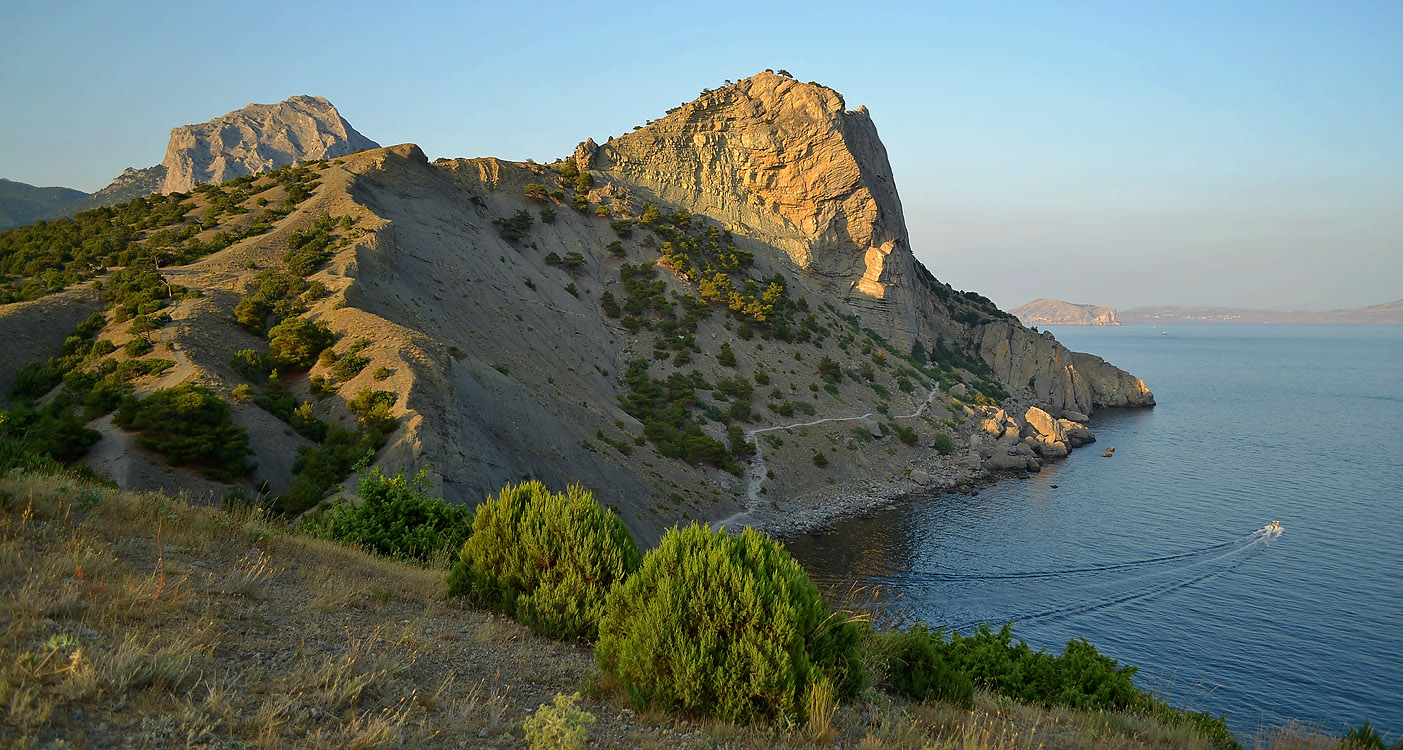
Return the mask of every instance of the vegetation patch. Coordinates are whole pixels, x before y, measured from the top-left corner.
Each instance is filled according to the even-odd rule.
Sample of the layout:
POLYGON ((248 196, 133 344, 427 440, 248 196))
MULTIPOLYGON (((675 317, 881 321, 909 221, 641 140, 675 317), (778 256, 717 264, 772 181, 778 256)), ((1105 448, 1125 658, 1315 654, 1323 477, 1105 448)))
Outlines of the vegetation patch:
POLYGON ((462 546, 470 534, 474 516, 471 508, 452 504, 431 495, 427 469, 423 469, 412 477, 406 477, 404 468, 387 477, 377 467, 363 474, 358 484, 359 504, 341 498, 318 517, 305 520, 302 526, 313 535, 361 546, 384 556, 423 563, 440 562, 446 566, 451 554, 462 546))
POLYGON ((464 545, 447 581, 449 596, 466 596, 475 601, 506 612, 536 631, 552 637, 594 639, 605 607, 605 597, 613 585, 638 568, 641 555, 626 526, 615 512, 599 505, 590 492, 575 484, 562 493, 552 493, 538 480, 508 486, 477 507, 472 534, 464 545))
POLYGON ((246 461, 249 438, 244 429, 231 421, 229 404, 207 388, 187 383, 170 388, 157 390, 143 400, 129 397, 123 400, 114 420, 119 426, 139 432, 139 444, 165 454, 172 465, 199 464, 209 477, 227 481, 248 471, 246 461))
POLYGON ((736 537, 693 525, 671 529, 645 557, 641 568, 610 593, 595 652, 601 669, 616 680, 638 705, 685 712, 743 723, 805 716, 806 695, 815 685, 827 682, 843 698, 856 694, 864 676, 857 649, 861 628, 841 614, 832 612, 806 574, 779 543, 749 528, 736 537))

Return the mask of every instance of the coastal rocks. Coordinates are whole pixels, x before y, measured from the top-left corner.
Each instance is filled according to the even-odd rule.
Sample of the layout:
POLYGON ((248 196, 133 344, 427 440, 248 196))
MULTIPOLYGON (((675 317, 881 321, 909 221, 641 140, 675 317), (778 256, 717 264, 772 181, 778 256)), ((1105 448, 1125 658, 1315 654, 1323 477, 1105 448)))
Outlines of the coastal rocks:
POLYGON ((275 104, 253 104, 204 123, 173 128, 162 165, 165 171, 159 192, 189 192, 195 185, 212 182, 218 183, 245 175, 261 173, 302 161, 345 156, 358 150, 379 148, 378 144, 358 133, 326 98, 300 95, 275 104))
POLYGON ((1056 413, 1075 412, 1081 417, 1101 407, 1152 406, 1155 399, 1143 381, 1093 355, 1071 352, 1048 333, 1039 334, 1008 321, 995 321, 979 327, 975 332, 977 351, 1000 381, 1022 391, 1022 396, 1056 413))
POLYGON ((928 472, 918 469, 911 471, 910 476, 911 480, 918 485, 923 486, 930 486, 932 478, 928 472))
POLYGON ((1076 448, 1095 441, 1096 439, 1092 431, 1078 422, 1067 419, 1058 420, 1071 448, 1076 448))
POLYGON ((1038 453, 1047 458, 1062 458, 1068 454, 1072 446, 1060 421, 1038 407, 1029 407, 1024 414, 1025 426, 1022 431, 1023 436, 1030 439, 1038 453))

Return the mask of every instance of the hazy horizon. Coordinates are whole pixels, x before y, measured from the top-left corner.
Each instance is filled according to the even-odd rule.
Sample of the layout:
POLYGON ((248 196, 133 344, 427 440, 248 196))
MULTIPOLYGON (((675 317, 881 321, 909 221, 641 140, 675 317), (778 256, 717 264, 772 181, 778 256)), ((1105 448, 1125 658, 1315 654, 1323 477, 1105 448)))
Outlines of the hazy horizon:
POLYGON ((1043 297, 1124 308, 1163 305, 1319 310, 1375 305, 1403 297, 1403 140, 1396 135, 1403 110, 1403 6, 1368 3, 1193 3, 1150 9, 1109 4, 1056 9, 1027 2, 964 7, 902 3, 856 13, 843 4, 810 5, 802 15, 752 4, 717 4, 691 9, 546 3, 519 10, 495 5, 410 4, 383 15, 320 2, 291 7, 255 1, 228 19, 213 7, 151 2, 136 10, 94 3, 16 7, 3 31, 8 74, 0 80, 0 177, 36 185, 98 190, 124 169, 160 163, 171 128, 302 93, 326 96, 359 131, 382 144, 417 142, 431 158, 481 156, 548 161, 568 154, 581 139, 617 136, 722 83, 780 67, 843 93, 849 108, 868 105, 892 163, 915 253, 942 281, 986 295, 1006 309, 1043 297), (246 31, 214 43, 212 31, 253 18, 246 31))

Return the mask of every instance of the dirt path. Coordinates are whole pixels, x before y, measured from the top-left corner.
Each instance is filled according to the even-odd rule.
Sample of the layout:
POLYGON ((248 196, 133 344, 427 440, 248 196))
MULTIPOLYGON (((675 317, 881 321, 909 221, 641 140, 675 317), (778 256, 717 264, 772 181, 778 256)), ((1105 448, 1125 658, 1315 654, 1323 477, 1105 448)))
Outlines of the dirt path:
MULTIPOLYGON (((713 531, 733 528, 738 525, 743 526, 751 524, 740 522, 744 520, 749 521, 760 502, 759 498, 767 472, 763 444, 755 438, 762 433, 792 429, 828 423, 856 421, 872 418, 876 412, 868 412, 861 415, 848 417, 830 417, 810 421, 752 429, 745 433, 746 439, 755 445, 755 454, 748 471, 746 501, 745 509, 737 512, 724 519, 713 522, 710 527, 713 531)), ((938 383, 930 391, 919 407, 912 414, 891 416, 894 419, 914 419, 923 415, 940 391, 938 383)))

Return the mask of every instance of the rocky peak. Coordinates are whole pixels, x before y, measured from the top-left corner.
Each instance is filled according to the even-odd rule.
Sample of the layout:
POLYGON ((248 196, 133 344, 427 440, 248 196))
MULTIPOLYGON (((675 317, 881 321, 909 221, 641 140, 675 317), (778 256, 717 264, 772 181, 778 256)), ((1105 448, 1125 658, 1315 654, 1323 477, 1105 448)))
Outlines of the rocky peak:
POLYGON ((837 91, 770 73, 762 73, 704 94, 646 127, 602 145, 591 161, 592 168, 651 193, 657 200, 712 217, 747 235, 782 250, 813 286, 847 300, 875 330, 908 342, 915 336, 914 265, 900 200, 884 146, 865 107, 849 111, 837 91))
POLYGON ((299 94, 276 104, 253 104, 204 123, 173 128, 163 165, 165 172, 160 192, 185 192, 202 183, 224 181, 245 175, 269 171, 296 162, 343 156, 360 149, 379 148, 377 144, 356 131, 326 98, 299 94))

